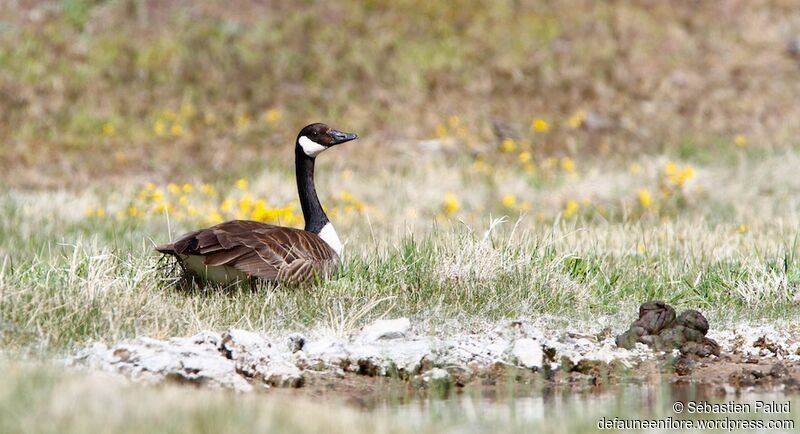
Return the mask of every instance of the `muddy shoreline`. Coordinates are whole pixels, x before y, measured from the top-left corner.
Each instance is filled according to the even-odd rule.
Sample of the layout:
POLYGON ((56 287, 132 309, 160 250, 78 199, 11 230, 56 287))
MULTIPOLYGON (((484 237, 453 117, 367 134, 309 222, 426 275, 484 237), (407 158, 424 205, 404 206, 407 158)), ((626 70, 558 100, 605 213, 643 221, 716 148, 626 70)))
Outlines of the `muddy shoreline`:
POLYGON ((778 330, 770 326, 742 326, 708 333, 719 345, 720 355, 699 356, 678 351, 656 351, 638 342, 630 349, 619 348, 610 329, 594 333, 548 330, 541 325, 511 320, 484 332, 449 336, 432 336, 416 333, 407 318, 378 321, 347 337, 324 335, 309 338, 296 332, 275 338, 235 328, 221 333, 205 332, 192 336, 162 340, 140 338, 108 346, 100 342, 86 348, 67 360, 68 365, 86 369, 110 372, 147 383, 176 382, 205 387, 234 389, 243 392, 259 391, 313 397, 336 395, 360 407, 367 407, 390 398, 401 402, 421 396, 453 396, 476 387, 486 391, 503 388, 521 393, 596 393, 630 384, 668 384, 677 388, 689 387, 710 397, 755 392, 782 392, 795 394, 800 392, 800 341, 796 330, 778 330))

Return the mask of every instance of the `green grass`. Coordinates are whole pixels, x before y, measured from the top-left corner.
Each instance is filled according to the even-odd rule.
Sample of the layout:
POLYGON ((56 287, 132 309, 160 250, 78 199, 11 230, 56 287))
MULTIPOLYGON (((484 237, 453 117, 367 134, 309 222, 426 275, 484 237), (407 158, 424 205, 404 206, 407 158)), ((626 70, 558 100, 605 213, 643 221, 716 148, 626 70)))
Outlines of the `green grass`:
MULTIPOLYGON (((11 253, 0 270, 0 316, 3 320, 0 342, 6 347, 19 347, 48 352, 74 348, 94 340, 111 341, 143 335, 162 337, 191 334, 204 329, 244 328, 270 332, 328 329, 343 335, 378 317, 409 316, 427 329, 447 332, 447 324, 486 326, 504 319, 550 317, 571 319, 572 327, 604 316, 618 329, 630 320, 639 302, 658 298, 680 307, 698 308, 710 315, 713 326, 720 327, 736 319, 791 320, 797 316, 796 301, 800 271, 796 243, 774 251, 761 251, 756 258, 747 247, 723 260, 702 246, 713 241, 690 238, 708 235, 712 228, 677 222, 668 228, 676 232, 662 239, 659 231, 627 224, 580 227, 564 224, 511 233, 500 229, 486 239, 461 229, 438 230, 423 236, 406 236, 390 244, 366 244, 350 247, 340 273, 328 281, 305 288, 252 289, 245 285, 232 288, 182 291, 171 286, 172 269, 151 250, 152 225, 122 225, 110 219, 90 226, 52 226, 61 233, 15 234, 13 227, 25 225, 8 211, 0 249, 11 253), (634 233, 629 251, 618 251, 615 242, 634 233), (636 251, 638 245, 648 246, 644 252, 636 251)), ((793 229, 786 232, 786 240, 797 237, 793 229)))

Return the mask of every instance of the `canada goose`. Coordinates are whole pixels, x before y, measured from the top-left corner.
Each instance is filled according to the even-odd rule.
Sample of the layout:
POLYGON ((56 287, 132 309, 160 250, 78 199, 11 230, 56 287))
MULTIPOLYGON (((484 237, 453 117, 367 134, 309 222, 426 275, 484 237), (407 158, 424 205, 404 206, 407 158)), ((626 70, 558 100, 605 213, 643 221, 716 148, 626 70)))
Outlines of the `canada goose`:
POLYGON ((315 158, 324 151, 336 145, 356 139, 358 134, 340 132, 320 123, 314 123, 303 128, 297 136, 295 148, 296 181, 305 224, 304 230, 245 220, 227 221, 208 228, 186 234, 174 242, 156 247, 158 252, 176 257, 185 272, 209 282, 227 284, 239 280, 257 278, 276 283, 296 284, 304 282, 315 276, 327 277, 337 268, 342 248, 342 243, 320 204, 314 185, 314 172, 315 158))

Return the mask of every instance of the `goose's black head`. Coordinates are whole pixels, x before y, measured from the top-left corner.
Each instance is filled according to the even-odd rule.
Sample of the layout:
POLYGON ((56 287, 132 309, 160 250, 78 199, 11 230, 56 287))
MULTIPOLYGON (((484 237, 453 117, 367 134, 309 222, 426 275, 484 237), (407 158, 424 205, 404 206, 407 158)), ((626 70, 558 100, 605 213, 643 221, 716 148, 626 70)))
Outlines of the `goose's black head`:
POLYGON ((354 133, 345 133, 331 128, 325 124, 321 123, 314 123, 303 128, 298 135, 297 140, 297 145, 298 151, 302 151, 306 155, 312 158, 316 157, 317 155, 333 146, 353 140, 359 137, 354 133))

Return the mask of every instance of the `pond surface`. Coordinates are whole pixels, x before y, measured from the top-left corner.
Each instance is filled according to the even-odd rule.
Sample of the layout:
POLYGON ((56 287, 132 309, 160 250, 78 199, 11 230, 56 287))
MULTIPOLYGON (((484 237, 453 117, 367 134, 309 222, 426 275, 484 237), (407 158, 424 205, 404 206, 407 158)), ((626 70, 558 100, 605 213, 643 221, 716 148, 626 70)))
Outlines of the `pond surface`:
POLYGON ((587 392, 545 389, 533 392, 519 385, 489 386, 467 386, 459 392, 437 397, 433 394, 399 397, 396 390, 387 394, 394 397, 363 407, 363 411, 382 415, 388 421, 418 427, 422 431, 429 430, 432 424, 458 432, 534 432, 573 432, 620 431, 624 428, 650 432, 700 430, 704 429, 719 432, 796 432, 800 427, 800 396, 777 393, 721 394, 719 388, 699 387, 689 384, 674 384, 664 383, 652 385, 625 385, 587 392))

